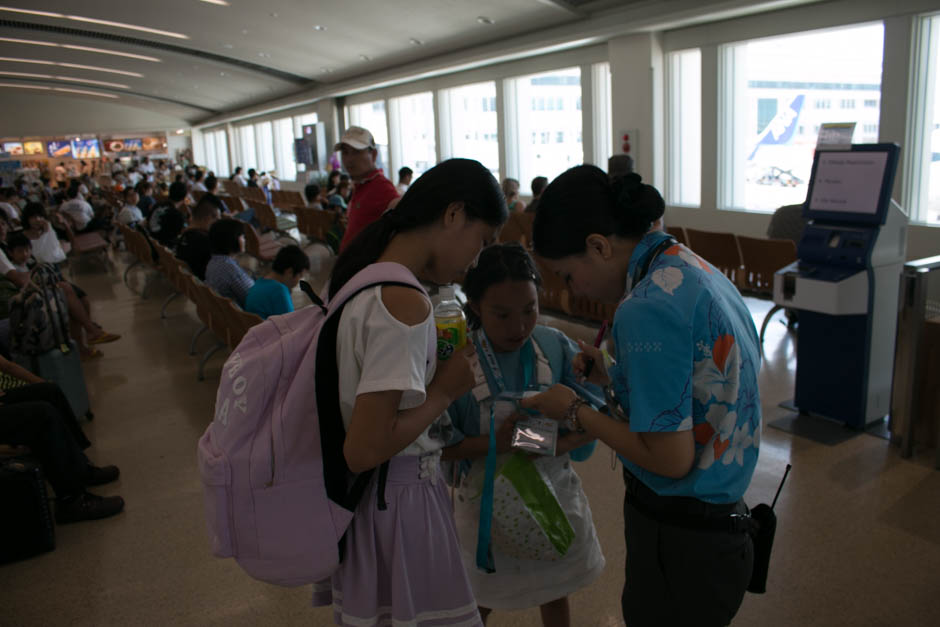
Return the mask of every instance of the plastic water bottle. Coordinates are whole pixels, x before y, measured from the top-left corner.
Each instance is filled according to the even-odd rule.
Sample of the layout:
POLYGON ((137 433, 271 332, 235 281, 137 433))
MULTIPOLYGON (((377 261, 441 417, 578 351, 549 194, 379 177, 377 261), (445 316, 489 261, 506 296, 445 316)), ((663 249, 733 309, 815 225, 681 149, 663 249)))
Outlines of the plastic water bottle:
POLYGON ((439 288, 440 301, 434 310, 435 323, 439 333, 437 341, 437 352, 439 360, 446 360, 456 351, 464 347, 467 342, 467 322, 462 308, 456 299, 454 285, 439 288))

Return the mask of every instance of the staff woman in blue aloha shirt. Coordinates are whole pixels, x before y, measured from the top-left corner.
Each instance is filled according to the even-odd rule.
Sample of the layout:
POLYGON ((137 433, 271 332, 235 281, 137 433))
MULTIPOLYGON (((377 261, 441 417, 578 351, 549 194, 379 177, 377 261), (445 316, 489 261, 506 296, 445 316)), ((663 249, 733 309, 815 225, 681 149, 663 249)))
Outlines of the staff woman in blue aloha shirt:
POLYGON ((715 268, 663 232, 650 228, 665 212, 660 193, 633 173, 612 182, 597 167, 582 165, 563 173, 544 191, 534 226, 534 249, 574 292, 603 302, 619 302, 608 343, 614 357, 583 344, 573 368, 583 373, 589 360, 594 361, 588 380, 608 387, 608 413, 587 407, 572 390, 560 384, 522 403, 598 438, 615 450, 622 461, 626 490, 624 514, 627 557, 622 606, 627 625, 728 625, 739 607, 753 568, 753 543, 746 531, 746 508, 741 500, 756 466, 762 418, 757 384, 760 361, 758 338, 751 316, 734 285, 715 268))

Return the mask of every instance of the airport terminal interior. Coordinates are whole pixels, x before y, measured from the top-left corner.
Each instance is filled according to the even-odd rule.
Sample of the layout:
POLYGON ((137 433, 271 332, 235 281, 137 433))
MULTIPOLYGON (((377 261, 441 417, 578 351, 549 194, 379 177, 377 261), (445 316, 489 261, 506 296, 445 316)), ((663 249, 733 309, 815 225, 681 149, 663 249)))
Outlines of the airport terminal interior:
MULTIPOLYGON (((154 257, 140 231, 119 226, 131 190, 147 183, 158 204, 182 188, 187 208, 198 208, 208 176, 218 181, 217 194, 248 222, 247 248, 234 259, 251 276, 269 276, 276 251, 297 243, 310 263, 304 278, 321 294, 337 259, 336 228, 356 209, 355 186, 328 177, 345 166, 337 147, 349 127, 367 128, 378 168, 397 186, 404 167, 415 179, 452 156, 476 159, 502 184, 512 214, 498 238, 532 246, 533 182, 587 162, 610 172, 627 166, 661 191, 666 204, 663 229, 726 275, 739 290, 760 336, 759 402, 762 413, 758 461, 743 500, 750 506, 776 501, 777 525, 765 594, 748 593, 731 624, 749 626, 934 626, 940 624, 940 4, 935 0, 528 0, 294 1, 186 0, 116 3, 99 0, 11 0, 0 9, 0 207, 6 232, 15 233, 27 203, 42 202, 63 246, 62 277, 86 293, 88 327, 76 333, 92 419, 80 418, 94 465, 120 467, 120 477, 89 491, 124 498, 123 512, 102 519, 55 525, 55 549, 0 565, 0 625, 331 625, 334 612, 311 604, 311 586, 279 587, 252 579, 232 560, 211 555, 196 447, 213 418, 223 363, 256 318, 225 298, 210 302, 171 255, 154 257), (77 193, 87 197, 97 222, 80 230, 63 208, 77 193), (121 337, 104 344, 89 339, 102 330, 121 337), (786 208, 797 206, 788 231, 781 229, 786 208)), ((625 556, 622 465, 602 442, 588 460, 572 464, 584 485, 606 566, 595 582, 569 596, 572 626, 624 626, 621 605, 625 556)), ((615 308, 580 297, 542 264, 539 322, 589 344, 615 308)), ((543 624, 535 608, 491 613, 488 626, 543 624)), ((0 466, 29 453, 0 440, 0 466)), ((289 293, 295 309, 311 306, 309 296, 296 286, 289 293)), ((8 237, 4 255, 19 268, 8 237)))

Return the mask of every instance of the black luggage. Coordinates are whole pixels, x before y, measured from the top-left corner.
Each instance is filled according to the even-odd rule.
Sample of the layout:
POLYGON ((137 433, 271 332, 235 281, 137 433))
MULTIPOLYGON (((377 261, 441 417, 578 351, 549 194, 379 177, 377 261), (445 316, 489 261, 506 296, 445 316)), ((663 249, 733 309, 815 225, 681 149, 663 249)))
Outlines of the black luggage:
POLYGON ((4 512, 0 519, 0 564, 35 556, 55 549, 55 528, 41 465, 33 459, 22 457, 0 457, 0 501, 4 512))

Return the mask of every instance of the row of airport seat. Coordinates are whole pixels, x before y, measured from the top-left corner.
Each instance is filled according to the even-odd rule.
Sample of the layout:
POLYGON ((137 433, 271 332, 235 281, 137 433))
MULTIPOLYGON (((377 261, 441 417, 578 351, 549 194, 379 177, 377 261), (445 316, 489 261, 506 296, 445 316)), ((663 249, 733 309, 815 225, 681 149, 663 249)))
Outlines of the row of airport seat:
MULTIPOLYGON (((797 259, 796 245, 792 240, 749 237, 728 232, 713 232, 678 226, 668 226, 665 230, 680 243, 685 245, 728 277, 743 294, 764 299, 773 298, 773 278, 776 271, 797 259)), ((611 319, 616 306, 572 295, 564 282, 550 271, 537 259, 542 281, 540 293, 540 308, 574 317, 599 322, 611 319)), ((534 213, 515 212, 511 214, 500 235, 500 241, 516 241, 531 250, 534 213)), ((768 322, 782 307, 774 306, 764 319, 759 333, 762 343, 768 322)))

